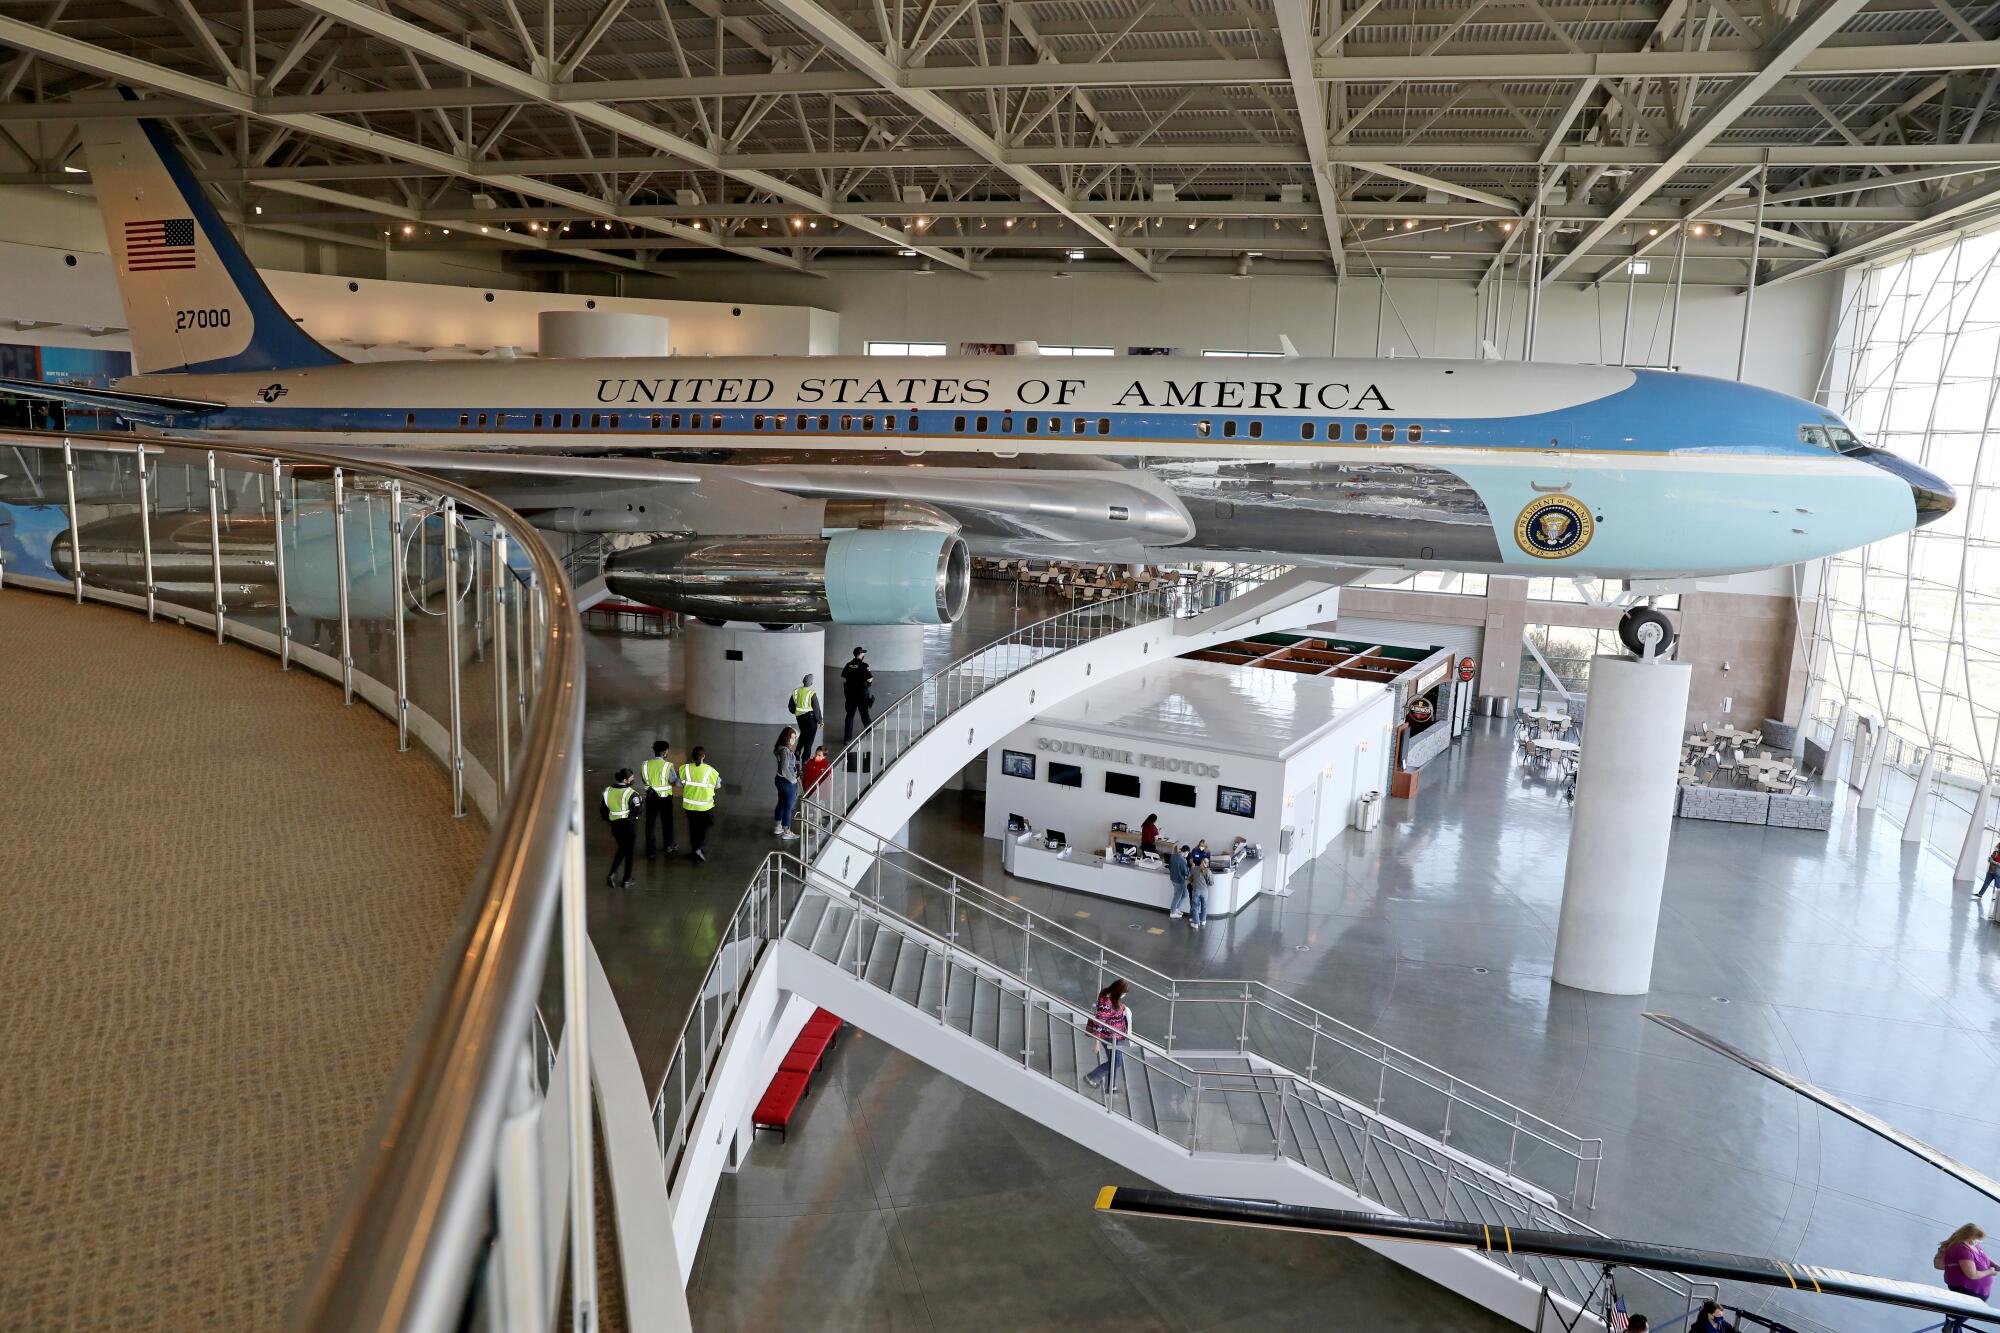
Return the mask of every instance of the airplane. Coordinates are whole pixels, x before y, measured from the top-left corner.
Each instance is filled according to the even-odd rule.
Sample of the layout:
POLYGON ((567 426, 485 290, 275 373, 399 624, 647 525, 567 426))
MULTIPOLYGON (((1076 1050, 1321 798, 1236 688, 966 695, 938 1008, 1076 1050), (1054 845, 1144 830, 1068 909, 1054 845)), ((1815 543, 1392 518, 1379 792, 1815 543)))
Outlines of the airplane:
POLYGON ((550 532, 612 535, 606 583, 626 598, 712 618, 784 623, 942 623, 963 610, 972 554, 1130 563, 1231 559, 1627 581, 1626 645, 1664 648, 1672 626, 1632 588, 1803 562, 1904 533, 1948 514, 1956 497, 1941 477, 1862 441, 1837 414, 1784 393, 1712 378, 1612 367, 1431 359, 965 358, 626 358, 351 364, 316 341, 278 305, 157 121, 86 120, 84 144, 129 322, 136 372, 104 390, 0 380, 0 389, 116 413, 139 429, 175 439, 329 445, 470 481, 550 532))

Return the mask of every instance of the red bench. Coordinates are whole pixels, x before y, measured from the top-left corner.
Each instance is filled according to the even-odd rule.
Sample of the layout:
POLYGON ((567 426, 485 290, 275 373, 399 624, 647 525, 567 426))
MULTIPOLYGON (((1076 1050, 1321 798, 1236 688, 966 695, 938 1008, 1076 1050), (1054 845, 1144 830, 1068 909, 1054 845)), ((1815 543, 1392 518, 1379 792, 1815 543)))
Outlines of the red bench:
POLYGON ((753 1113, 753 1135, 756 1129, 775 1129, 785 1138, 790 1120, 809 1091, 811 1079, 827 1051, 831 1050, 843 1021, 821 1008, 810 1018, 781 1063, 780 1068, 753 1113))

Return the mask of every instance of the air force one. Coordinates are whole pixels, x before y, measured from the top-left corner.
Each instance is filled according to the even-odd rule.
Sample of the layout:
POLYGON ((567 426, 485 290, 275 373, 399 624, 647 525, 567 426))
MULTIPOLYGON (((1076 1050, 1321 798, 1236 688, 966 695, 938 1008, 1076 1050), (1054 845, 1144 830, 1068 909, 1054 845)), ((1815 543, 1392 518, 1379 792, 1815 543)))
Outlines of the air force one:
POLYGON ((550 531, 619 535, 606 572, 612 590, 644 602, 713 617, 771 622, 939 623, 963 608, 972 553, 1132 562, 1254 556, 1314 564, 1653 581, 1772 568, 1853 548, 1941 518, 1956 498, 1941 478, 1860 440, 1836 414, 1782 393, 1710 378, 1618 368, 1440 360, 658 358, 350 364, 310 338, 277 304, 156 122, 87 120, 86 147, 131 331, 137 373, 100 392, 9 380, 4 388, 116 412, 147 432, 212 441, 310 442, 469 480, 550 531))

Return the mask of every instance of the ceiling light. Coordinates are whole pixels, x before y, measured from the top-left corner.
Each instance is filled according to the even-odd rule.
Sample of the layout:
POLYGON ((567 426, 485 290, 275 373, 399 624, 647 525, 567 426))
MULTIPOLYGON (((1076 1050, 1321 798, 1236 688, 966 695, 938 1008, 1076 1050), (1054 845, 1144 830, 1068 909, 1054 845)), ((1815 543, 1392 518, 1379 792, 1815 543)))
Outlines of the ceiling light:
POLYGON ((919 230, 924 229, 929 225, 930 219, 927 217, 920 217, 916 219, 916 225, 919 230))
POLYGON ((262 215, 264 211, 262 205, 256 205, 253 210, 255 215, 262 215))
POLYGON ((699 231, 703 229, 703 223, 699 220, 694 220, 691 225, 693 230, 699 231))
POLYGON ((86 174, 86 169, 70 165, 64 165, 64 172, 72 174, 86 174))
POLYGON ((1428 257, 1434 261, 1443 261, 1448 259, 1448 255, 1444 254, 1433 254, 1428 257))
POLYGON ((451 234, 449 228, 442 229, 442 234, 447 236, 451 234))
POLYGON ((794 231, 803 229, 803 219, 795 217, 791 219, 791 225, 794 231))
POLYGON ((818 225, 817 220, 812 220, 808 222, 808 228, 816 230, 818 225))
POLYGON ((1189 231, 1193 231, 1197 229, 1198 223, 1194 221, 1187 222, 1187 228, 1189 231))
POLYGON ((402 228, 403 235, 407 237, 414 235, 414 225, 406 223, 402 228))
POLYGON ((480 234, 484 235, 488 234, 488 228, 483 225, 479 227, 480 234))
POLYGON ((1403 224, 1404 230, 1413 230, 1418 226, 1417 221, 1413 219, 1406 219, 1403 224))
POLYGON ((1628 274, 1635 276, 1644 276, 1650 272, 1650 264, 1648 260, 1635 258, 1628 261, 1627 266, 1628 274))
POLYGON ((898 252, 901 257, 916 257, 918 253, 914 248, 902 248, 898 252))
POLYGON ((1647 233, 1649 237, 1657 237, 1659 233, 1659 229, 1656 227, 1649 227, 1647 233))
POLYGON ((1081 250, 1071 250, 1067 252, 1068 258, 1073 261, 1079 261, 1085 259, 1085 252, 1081 250))
POLYGON ((1503 232, 1511 233, 1515 225, 1513 221, 1503 221, 1500 225, 1503 232))
POLYGON ((1700 237, 1706 235, 1706 228, 1704 224, 1696 223, 1691 226, 1691 234, 1696 237, 1700 237))
POLYGON ((1005 228, 1012 229, 1015 225, 1017 219, 1011 218, 1007 218, 1003 224, 1005 228))

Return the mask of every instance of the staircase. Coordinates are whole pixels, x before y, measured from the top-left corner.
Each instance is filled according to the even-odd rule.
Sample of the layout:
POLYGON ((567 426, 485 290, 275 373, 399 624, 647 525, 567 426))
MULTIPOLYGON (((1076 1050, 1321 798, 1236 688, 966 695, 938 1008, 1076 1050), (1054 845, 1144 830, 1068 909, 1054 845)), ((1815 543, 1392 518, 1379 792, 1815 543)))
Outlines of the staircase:
MULTIPOLYGON (((1044 1093, 1004 1099, 1067 1134, 1076 1114, 1096 1111, 1148 1136, 1160 1153, 1144 1170, 1153 1180, 1171 1180, 1179 1162, 1224 1169, 1225 1191, 1296 1202, 1485 1223, 1501 1236, 1508 1227, 1592 1232, 1587 1225, 1563 1212, 1542 1188, 1398 1124, 1337 1091, 1250 1054, 1177 1052, 1143 1033, 1159 1019, 1142 993, 1132 997, 1138 1030, 1127 1044, 1117 1086, 1085 1081, 1102 1057, 1087 1029, 1091 1009, 1052 992, 966 941, 997 936, 975 926, 968 913, 917 921, 780 854, 765 868, 774 898, 786 901, 782 940, 839 971, 841 980, 809 998, 838 1010, 909 1054, 954 1073, 929 1040, 912 1038, 896 1024, 869 1020, 870 1004, 844 988, 858 985, 1001 1059, 1042 1084, 1044 1093)), ((1496 1252, 1483 1258, 1576 1310, 1589 1304, 1599 1273, 1594 1264, 1496 1252)), ((1642 1308, 1677 1310, 1712 1293, 1713 1286, 1631 1272, 1628 1278, 1655 1290, 1642 1308)))

